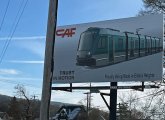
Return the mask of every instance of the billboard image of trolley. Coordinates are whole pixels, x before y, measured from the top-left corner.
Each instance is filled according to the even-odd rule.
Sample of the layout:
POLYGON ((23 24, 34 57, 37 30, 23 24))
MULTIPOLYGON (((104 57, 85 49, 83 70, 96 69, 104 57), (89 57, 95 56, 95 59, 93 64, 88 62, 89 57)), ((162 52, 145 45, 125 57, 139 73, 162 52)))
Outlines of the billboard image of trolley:
POLYGON ((134 17, 108 20, 77 24, 60 26, 57 27, 55 36, 54 57, 53 56, 54 63, 53 78, 53 83, 67 83, 106 82, 127 82, 134 81, 138 82, 147 81, 158 81, 162 80, 163 68, 163 51, 164 29, 164 20, 163 14, 153 14, 155 15, 150 15, 134 17))
POLYGON ((138 34, 135 34, 131 32, 120 32, 119 30, 108 28, 90 27, 80 35, 77 52, 77 59, 76 57, 77 62, 76 65, 81 66, 97 67, 111 65, 122 62, 150 55, 155 54, 159 52, 162 52, 163 48, 162 44, 161 43, 161 39, 155 36, 153 37, 145 35, 138 34))

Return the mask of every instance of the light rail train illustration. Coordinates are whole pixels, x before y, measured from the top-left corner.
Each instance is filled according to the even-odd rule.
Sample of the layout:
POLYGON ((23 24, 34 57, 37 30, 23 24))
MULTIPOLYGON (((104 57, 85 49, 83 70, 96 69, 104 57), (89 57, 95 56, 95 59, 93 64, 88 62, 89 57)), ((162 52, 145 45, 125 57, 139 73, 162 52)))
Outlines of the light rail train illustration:
POLYGON ((77 54, 77 61, 76 65, 81 66, 87 66, 94 67, 101 66, 105 66, 114 64, 142 57, 158 53, 158 52, 162 52, 163 48, 161 43, 161 39, 157 37, 153 37, 145 35, 136 34, 129 32, 121 32, 118 30, 107 28, 102 28, 92 27, 81 33, 78 45, 77 54))

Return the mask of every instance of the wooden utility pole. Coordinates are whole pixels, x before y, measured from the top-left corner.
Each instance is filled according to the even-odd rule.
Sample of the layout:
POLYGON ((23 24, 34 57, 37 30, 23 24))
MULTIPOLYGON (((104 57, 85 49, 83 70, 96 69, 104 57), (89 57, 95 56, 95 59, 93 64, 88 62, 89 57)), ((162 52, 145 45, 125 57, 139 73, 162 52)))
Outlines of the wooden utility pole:
POLYGON ((54 66, 53 61, 54 49, 55 39, 55 35, 57 19, 57 12, 58 0, 50 0, 49 3, 49 7, 48 20, 47 27, 46 44, 45 52, 44 69, 43 81, 42 92, 41 104, 40 111, 40 120, 49 120, 49 109, 51 94, 51 88, 52 82, 53 68, 54 66))

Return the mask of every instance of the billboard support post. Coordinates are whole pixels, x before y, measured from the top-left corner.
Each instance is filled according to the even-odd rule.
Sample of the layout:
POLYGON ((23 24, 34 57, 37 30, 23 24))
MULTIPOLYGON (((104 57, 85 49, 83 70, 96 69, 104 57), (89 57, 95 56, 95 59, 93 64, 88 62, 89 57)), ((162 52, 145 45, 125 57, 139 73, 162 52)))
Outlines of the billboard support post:
POLYGON ((89 120, 89 93, 87 93, 87 117, 89 120))
POLYGON ((142 82, 142 91, 144 91, 144 82, 142 82))
MULTIPOLYGON (((110 89, 110 107, 109 120, 116 120, 116 115, 117 101, 117 89, 110 89)), ((111 87, 117 87, 117 82, 111 82, 111 87)))
POLYGON ((110 112, 110 107, 107 102, 104 96, 105 94, 105 96, 109 96, 110 98, 110 94, 106 93, 100 93, 101 96, 104 102, 109 110, 110 112))
POLYGON ((48 20, 47 27, 46 44, 45 52, 44 69, 43 78, 42 95, 41 99, 40 114, 40 120, 49 120, 49 109, 51 94, 52 79, 53 73, 53 67, 54 67, 53 63, 54 63, 53 57, 54 53, 55 35, 56 26, 57 20, 57 12, 58 0, 50 0, 49 3, 49 7, 48 20))

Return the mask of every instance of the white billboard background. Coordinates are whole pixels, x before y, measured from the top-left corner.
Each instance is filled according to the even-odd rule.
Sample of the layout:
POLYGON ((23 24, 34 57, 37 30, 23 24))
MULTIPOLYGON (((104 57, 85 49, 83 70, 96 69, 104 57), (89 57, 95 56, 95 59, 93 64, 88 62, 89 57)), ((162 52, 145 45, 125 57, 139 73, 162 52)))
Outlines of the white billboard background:
POLYGON ((65 37, 57 36, 56 37, 55 43, 54 66, 53 79, 53 83, 68 83, 91 82, 112 82, 139 81, 150 81, 161 80, 162 78, 162 52, 155 54, 123 62, 116 64, 98 68, 94 69, 82 66, 77 66, 76 64, 76 60, 78 44, 80 36, 80 34, 86 30, 90 27, 109 28, 120 30, 120 32, 126 32, 124 31, 134 32, 135 34, 137 28, 144 28, 139 31, 140 34, 144 35, 148 35, 153 37, 157 37, 161 38, 162 41, 163 39, 163 15, 161 15, 155 14, 157 15, 152 15, 136 17, 120 19, 89 23, 73 25, 57 27, 57 31, 59 29, 65 29, 76 28, 75 33, 72 37, 64 36, 65 37), (58 79, 58 78, 62 77, 62 79, 58 79), (60 73, 65 73, 65 76, 64 74, 60 73))

